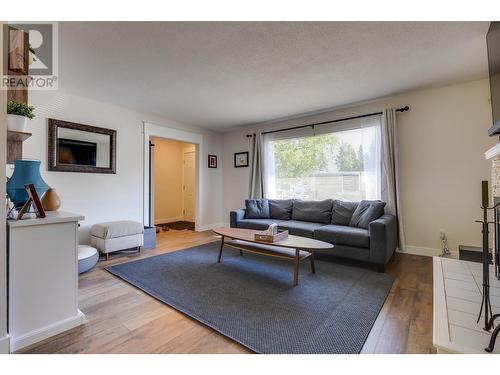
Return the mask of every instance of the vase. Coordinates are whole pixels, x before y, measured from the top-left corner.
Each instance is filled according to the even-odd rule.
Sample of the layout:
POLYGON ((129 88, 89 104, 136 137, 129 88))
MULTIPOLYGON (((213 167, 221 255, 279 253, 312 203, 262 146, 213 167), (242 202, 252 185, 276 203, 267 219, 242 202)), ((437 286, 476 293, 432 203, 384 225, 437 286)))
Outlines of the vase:
POLYGON ((24 132, 26 132, 28 118, 24 116, 12 114, 7 114, 7 127, 9 131, 24 132))
POLYGON ((56 211, 60 208, 61 204, 60 198, 56 192, 56 190, 52 188, 49 188, 44 194, 41 200, 42 205, 45 211, 56 211))
POLYGON ((17 210, 28 200, 28 195, 25 188, 25 184, 33 184, 38 195, 40 198, 49 187, 41 177, 40 170, 41 160, 19 159, 14 160, 14 171, 6 186, 7 193, 17 210))

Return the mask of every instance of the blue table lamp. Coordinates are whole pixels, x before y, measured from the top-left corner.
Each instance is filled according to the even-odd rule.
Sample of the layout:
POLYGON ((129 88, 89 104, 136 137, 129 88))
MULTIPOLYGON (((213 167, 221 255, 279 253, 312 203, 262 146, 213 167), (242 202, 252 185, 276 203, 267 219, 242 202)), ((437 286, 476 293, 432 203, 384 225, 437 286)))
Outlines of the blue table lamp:
POLYGON ((11 178, 7 181, 6 189, 8 196, 18 210, 29 198, 24 185, 29 184, 33 184, 40 198, 49 187, 42 178, 40 172, 40 167, 41 161, 39 160, 25 159, 14 160, 14 171, 11 178))

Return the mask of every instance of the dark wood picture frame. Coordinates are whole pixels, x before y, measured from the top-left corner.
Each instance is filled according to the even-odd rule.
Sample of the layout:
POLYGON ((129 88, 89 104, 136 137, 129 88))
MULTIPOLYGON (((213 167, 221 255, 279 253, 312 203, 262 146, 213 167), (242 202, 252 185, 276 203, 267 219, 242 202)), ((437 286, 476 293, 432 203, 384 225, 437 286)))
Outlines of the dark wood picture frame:
POLYGON ((51 171, 70 172, 89 173, 97 173, 116 174, 116 130, 103 128, 87 125, 70 122, 54 119, 48 119, 48 170, 51 171), (64 128, 77 130, 107 135, 110 136, 110 166, 108 167, 87 166, 81 165, 58 164, 57 159, 57 133, 58 128, 64 128))
POLYGON ((217 155, 209 154, 208 157, 208 168, 217 168, 217 155))
POLYGON ((19 211, 18 215, 16 220, 21 220, 24 215, 28 210, 31 205, 34 205, 37 218, 45 218, 46 216, 45 211, 42 205, 39 197, 34 185, 32 184, 26 184, 25 188, 28 195, 28 199, 19 211))
POLYGON ((239 152, 234 154, 234 167, 237 168, 248 167, 249 165, 249 153, 248 151, 246 152, 239 152), (240 155, 246 155, 246 164, 238 165, 237 162, 237 157, 240 155))

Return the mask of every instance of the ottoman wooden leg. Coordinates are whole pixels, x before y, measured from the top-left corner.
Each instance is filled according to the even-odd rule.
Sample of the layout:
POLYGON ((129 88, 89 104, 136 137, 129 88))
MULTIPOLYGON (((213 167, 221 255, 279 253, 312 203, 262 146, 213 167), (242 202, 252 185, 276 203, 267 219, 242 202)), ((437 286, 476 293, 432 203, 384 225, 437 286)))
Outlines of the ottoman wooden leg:
POLYGON ((139 245, 137 248, 137 253, 140 254, 141 252, 141 248, 139 245))
POLYGON ((106 253, 104 254, 106 262, 108 259, 109 261, 109 253, 106 253))

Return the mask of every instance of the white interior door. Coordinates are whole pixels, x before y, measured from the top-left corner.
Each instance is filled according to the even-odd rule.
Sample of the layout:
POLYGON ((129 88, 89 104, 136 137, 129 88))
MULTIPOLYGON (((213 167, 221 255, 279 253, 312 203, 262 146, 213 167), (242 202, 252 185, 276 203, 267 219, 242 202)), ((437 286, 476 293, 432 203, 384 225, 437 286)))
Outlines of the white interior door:
POLYGON ((186 221, 195 222, 195 162, 196 164, 195 152, 185 152, 183 159, 183 194, 184 220, 186 221))

